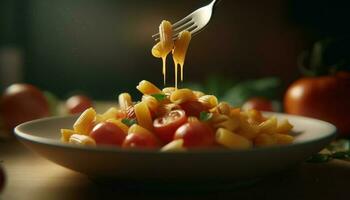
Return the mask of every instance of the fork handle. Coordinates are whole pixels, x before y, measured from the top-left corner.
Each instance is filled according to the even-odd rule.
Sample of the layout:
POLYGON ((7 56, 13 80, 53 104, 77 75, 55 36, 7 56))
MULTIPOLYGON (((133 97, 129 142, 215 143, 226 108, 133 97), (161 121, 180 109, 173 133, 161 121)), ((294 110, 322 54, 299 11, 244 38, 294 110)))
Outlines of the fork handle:
POLYGON ((209 4, 212 4, 213 8, 222 0, 214 0, 209 4))

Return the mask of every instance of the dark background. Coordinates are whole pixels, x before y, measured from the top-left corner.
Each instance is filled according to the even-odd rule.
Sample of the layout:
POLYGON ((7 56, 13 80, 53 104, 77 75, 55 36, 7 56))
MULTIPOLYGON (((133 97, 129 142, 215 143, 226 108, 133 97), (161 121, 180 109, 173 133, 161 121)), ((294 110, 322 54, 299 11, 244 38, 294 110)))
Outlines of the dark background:
MULTIPOLYGON (((176 1, 142 0, 125 1, 117 0, 63 0, 59 1, 27 0, 0 0, 0 90, 13 82, 26 82, 34 84, 63 98, 75 91, 82 91, 96 99, 113 99, 118 92, 130 90, 135 91, 135 87, 140 80, 146 79, 161 85, 162 81, 160 60, 153 58, 150 52, 153 43, 151 35, 157 31, 160 20, 165 19, 175 22, 209 1, 202 0, 180 0, 176 1)), ((296 59, 298 54, 317 40, 324 37, 349 35, 349 15, 347 1, 287 0, 249 0, 222 0, 218 7, 208 28, 192 40, 185 65, 185 82, 201 82, 214 73, 228 79, 249 79, 267 76, 276 76, 282 78, 284 87, 299 76, 296 59)), ((169 58, 169 72, 174 70, 169 58)))

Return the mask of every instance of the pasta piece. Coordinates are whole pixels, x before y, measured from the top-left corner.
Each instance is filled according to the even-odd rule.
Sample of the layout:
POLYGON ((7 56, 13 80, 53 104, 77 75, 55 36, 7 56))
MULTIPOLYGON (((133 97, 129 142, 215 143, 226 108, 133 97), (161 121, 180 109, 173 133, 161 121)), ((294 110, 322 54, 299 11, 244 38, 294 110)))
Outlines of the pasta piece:
POLYGON ((144 80, 140 82, 136 88, 142 93, 146 95, 157 94, 162 93, 162 91, 160 89, 150 82, 145 80, 144 80))
POLYGON ((217 113, 229 116, 231 111, 231 107, 228 103, 224 102, 220 102, 214 109, 213 107, 213 112, 217 112, 217 113))
POLYGON ((186 151, 186 149, 183 145, 184 142, 183 139, 176 139, 178 140, 174 140, 161 148, 161 151, 164 152, 182 152, 186 151))
POLYGON ((86 135, 74 134, 70 137, 69 142, 69 143, 74 144, 89 146, 95 146, 96 144, 95 140, 89 136, 86 135))
POLYGON ((233 149, 248 149, 252 147, 252 142, 249 140, 243 137, 228 130, 223 128, 219 128, 216 132, 216 142, 228 148, 233 149))
POLYGON ((180 66, 183 66, 185 59, 186 54, 191 38, 191 33, 188 31, 182 31, 179 35, 178 39, 175 42, 174 48, 173 51, 173 58, 175 63, 180 64, 180 66))
POLYGON ((178 109, 180 109, 180 106, 176 104, 172 103, 168 103, 170 104, 160 104, 156 112, 157 116, 163 116, 167 114, 173 110, 178 109))
POLYGON ((154 136, 154 134, 152 132, 145 128, 137 124, 135 124, 131 126, 128 131, 128 134, 134 133, 137 134, 146 134, 154 136))
POLYGON ((110 108, 106 111, 106 112, 101 115, 101 120, 104 121, 108 120, 109 119, 117 119, 117 118, 119 111, 117 108, 113 107, 112 107, 110 108))
POLYGON ((203 95, 205 96, 200 96, 202 97, 198 98, 198 101, 202 103, 205 106, 210 109, 213 108, 218 105, 218 99, 213 95, 203 95))
POLYGON ((115 124, 117 126, 121 129, 122 129, 124 133, 128 133, 128 131, 129 127, 123 123, 122 124, 121 120, 113 119, 109 119, 105 122, 109 122, 115 124))
POLYGON ((172 50, 174 46, 174 42, 172 38, 173 34, 172 27, 171 23, 169 21, 163 20, 160 25, 159 27, 160 39, 159 43, 156 44, 152 49, 152 54, 154 57, 161 58, 166 57, 172 50))
POLYGON ((189 89, 178 89, 171 94, 170 99, 171 102, 179 104, 184 102, 196 100, 196 97, 193 92, 189 89))
POLYGON ((145 102, 140 102, 134 106, 136 118, 139 125, 149 130, 153 130, 153 123, 152 119, 151 114, 147 105, 145 102))
POLYGON ((205 95, 203 92, 199 91, 193 91, 193 92, 197 98, 199 98, 205 95))
POLYGON ((170 96, 176 89, 175 87, 166 87, 162 89, 162 92, 165 94, 170 96))
POLYGON ((121 93, 118 97, 118 102, 121 109, 125 110, 130 106, 132 106, 132 99, 130 94, 128 93, 121 93))
POLYGON ((281 145, 290 144, 294 141, 294 139, 291 135, 283 134, 272 134, 272 135, 275 139, 277 143, 277 144, 281 145))
POLYGON ((262 133, 270 133, 268 134, 276 133, 277 125, 277 118, 274 116, 271 117, 265 121, 260 124, 259 126, 262 133))
POLYGON ((214 120, 215 121, 216 119, 216 122, 212 123, 213 127, 216 128, 224 128, 230 131, 234 131, 238 128, 240 124, 239 120, 231 118, 225 115, 217 115, 214 120))
POLYGON ((85 110, 76 121, 73 126, 74 131, 83 134, 88 135, 92 129, 93 127, 94 122, 96 115, 96 111, 92 108, 88 108, 90 109, 85 110))
POLYGON ((249 119, 249 123, 250 122, 254 124, 259 124, 267 120, 262 114, 260 111, 253 109, 251 109, 244 112, 247 114, 247 115, 249 119))
POLYGON ((272 146, 277 144, 277 141, 275 137, 271 134, 266 134, 265 133, 258 135, 254 140, 254 142, 255 146, 260 147, 265 147, 272 146))
POLYGON ((260 132, 260 130, 259 126, 252 124, 249 123, 245 117, 241 116, 239 117, 240 123, 240 125, 238 133, 244 137, 251 140, 258 136, 260 132))
POLYGON ((159 106, 159 102, 158 101, 155 97, 148 95, 143 95, 142 98, 142 102, 145 102, 150 110, 153 112, 156 112, 159 106))
POLYGON ((285 120, 280 121, 277 126, 276 131, 277 133, 288 134, 288 132, 292 130, 293 126, 293 125, 290 124, 288 120, 284 119, 285 120))
POLYGON ((71 135, 76 134, 80 134, 72 130, 68 129, 61 129, 61 141, 67 143, 69 142, 69 137, 70 139, 71 135))

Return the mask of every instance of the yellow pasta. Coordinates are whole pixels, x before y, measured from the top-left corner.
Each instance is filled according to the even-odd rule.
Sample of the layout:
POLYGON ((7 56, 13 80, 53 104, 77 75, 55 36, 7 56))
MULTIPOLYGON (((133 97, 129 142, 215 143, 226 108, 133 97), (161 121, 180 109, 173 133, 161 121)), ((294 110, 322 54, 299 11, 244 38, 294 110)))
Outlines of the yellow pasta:
POLYGON ((265 133, 258 135, 254 140, 254 142, 255 146, 259 147, 263 147, 272 146, 277 144, 277 139, 271 134, 266 134, 265 133))
POLYGON ((199 99, 198 97, 198 101, 202 103, 205 106, 210 109, 213 108, 218 105, 218 100, 216 96, 212 95, 203 95, 205 96, 201 96, 199 99))
POLYGON ((151 115, 147 105, 145 102, 140 102, 134 106, 136 116, 138 124, 143 127, 149 130, 152 130, 153 128, 153 123, 151 115))
POLYGON ((265 121, 260 124, 259 127, 261 132, 264 133, 271 133, 271 134, 276 132, 277 126, 277 118, 273 116, 271 117, 265 121))
POLYGON ((76 121, 73 126, 74 131, 83 134, 88 135, 92 129, 93 127, 93 123, 95 119, 96 113, 96 111, 92 108, 88 108, 90 109, 85 110, 76 121))
POLYGON ((162 91, 157 87, 153 84, 148 81, 144 80, 140 82, 136 88, 142 93, 146 95, 157 94, 162 93, 162 91))
POLYGON ((152 132, 145 128, 137 124, 135 124, 131 126, 128 131, 128 134, 134 133, 137 134, 142 134, 155 135, 152 132))
POLYGON ((167 95, 171 95, 176 89, 175 87, 166 87, 162 89, 162 92, 167 95))
POLYGON ((294 140, 294 138, 290 135, 285 134, 281 134, 275 133, 277 134, 272 134, 272 135, 275 139, 277 143, 278 144, 282 145, 287 144, 289 144, 293 142, 294 140))
POLYGON ((171 102, 179 104, 184 102, 196 100, 197 98, 193 92, 189 89, 179 89, 175 91, 170 95, 170 100, 171 102))
POLYGON ((156 112, 159 106, 159 102, 158 101, 155 97, 148 95, 143 95, 142 100, 142 102, 145 102, 148 107, 152 112, 156 112))
POLYGON ((69 139, 69 143, 78 145, 91 146, 95 146, 96 144, 95 140, 88 136, 87 135, 73 134, 69 139))
POLYGON ((72 130, 68 129, 61 129, 61 141, 67 143, 69 142, 69 137, 70 139, 71 135, 76 134, 80 134, 72 130))
POLYGON ((206 94, 200 91, 193 91, 193 92, 197 98, 199 98, 205 95, 206 94))
POLYGON ((174 140, 161 148, 161 151, 164 152, 181 152, 186 151, 186 149, 183 145, 183 140, 181 139, 176 139, 178 140, 174 140))
POLYGON ((219 128, 216 132, 216 142, 228 148, 233 149, 248 149, 252 147, 252 142, 244 137, 243 137, 228 130, 223 128, 219 128))
POLYGON ((284 119, 285 120, 280 121, 277 126, 276 131, 277 133, 281 133, 286 134, 290 131, 291 131, 293 127, 294 126, 290 124, 288 120, 284 119))
POLYGON ((132 99, 129 93, 121 93, 118 97, 118 102, 121 109, 126 110, 127 110, 128 107, 132 105, 132 99))

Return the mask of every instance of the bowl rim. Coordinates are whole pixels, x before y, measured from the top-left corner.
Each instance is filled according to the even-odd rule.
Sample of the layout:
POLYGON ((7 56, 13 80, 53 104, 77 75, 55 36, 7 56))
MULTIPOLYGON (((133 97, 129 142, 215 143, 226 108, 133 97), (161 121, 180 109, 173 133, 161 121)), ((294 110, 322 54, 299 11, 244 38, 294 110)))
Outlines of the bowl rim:
POLYGON ((263 112, 264 114, 271 115, 275 115, 282 116, 287 118, 289 117, 298 118, 302 120, 310 120, 322 124, 329 127, 330 131, 323 136, 315 137, 309 140, 285 145, 281 145, 275 146, 254 148, 242 150, 226 149, 215 149, 211 148, 195 149, 191 149, 190 151, 180 152, 162 152, 157 149, 125 149, 117 147, 107 146, 103 146, 95 147, 70 144, 64 143, 59 140, 52 139, 38 136, 32 135, 23 131, 22 129, 33 124, 42 123, 49 121, 62 119, 66 118, 70 118, 74 119, 78 115, 58 116, 48 117, 25 122, 15 127, 14 131, 16 138, 23 142, 27 142, 59 148, 67 148, 71 150, 83 151, 104 152, 125 153, 148 154, 159 154, 163 155, 170 154, 213 154, 221 154, 226 153, 230 154, 237 153, 241 154, 244 153, 254 153, 264 151, 272 151, 285 150, 293 148, 298 148, 303 146, 307 146, 314 143, 325 141, 330 141, 335 138, 337 134, 337 130, 336 126, 328 122, 321 120, 313 118, 302 116, 273 112, 263 112))

